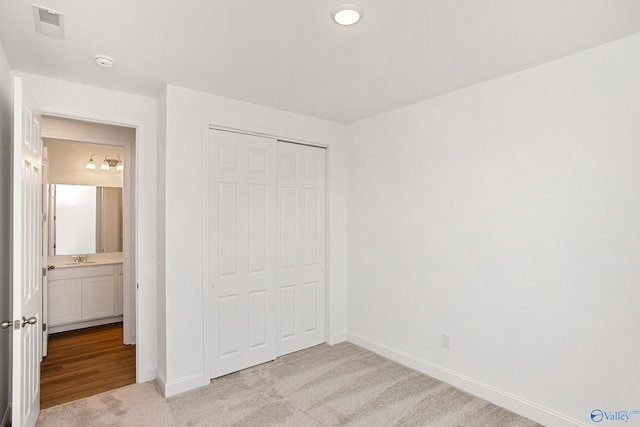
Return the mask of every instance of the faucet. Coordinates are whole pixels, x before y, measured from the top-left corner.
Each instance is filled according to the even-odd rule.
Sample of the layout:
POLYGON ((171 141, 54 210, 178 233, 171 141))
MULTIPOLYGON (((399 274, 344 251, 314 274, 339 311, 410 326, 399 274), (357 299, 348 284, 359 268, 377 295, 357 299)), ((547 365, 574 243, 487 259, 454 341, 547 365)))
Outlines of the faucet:
POLYGON ((78 255, 76 256, 72 256, 74 264, 75 263, 82 263, 87 262, 87 255, 78 255))

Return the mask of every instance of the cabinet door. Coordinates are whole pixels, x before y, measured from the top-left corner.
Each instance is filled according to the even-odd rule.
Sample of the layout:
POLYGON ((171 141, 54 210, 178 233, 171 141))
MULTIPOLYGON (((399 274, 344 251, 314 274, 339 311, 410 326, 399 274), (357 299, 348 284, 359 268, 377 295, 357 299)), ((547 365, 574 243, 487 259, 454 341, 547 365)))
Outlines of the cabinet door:
POLYGON ((48 322, 49 326, 53 326, 75 322, 82 320, 82 279, 78 278, 71 279, 49 280, 48 285, 48 322))
POLYGON ((82 279, 83 293, 82 304, 83 320, 87 320, 105 317, 114 316, 115 312, 115 280, 113 275, 105 276, 90 277, 82 279))

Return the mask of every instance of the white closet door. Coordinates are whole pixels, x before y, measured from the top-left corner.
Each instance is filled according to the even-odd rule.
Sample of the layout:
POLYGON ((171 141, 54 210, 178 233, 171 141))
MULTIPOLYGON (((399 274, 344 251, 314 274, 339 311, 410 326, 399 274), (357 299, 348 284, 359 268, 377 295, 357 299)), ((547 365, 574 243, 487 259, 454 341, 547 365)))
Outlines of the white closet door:
POLYGON ((278 275, 279 324, 278 333, 278 356, 286 354, 325 342, 325 165, 325 149, 288 143, 278 142, 278 236, 279 240, 278 275))
POLYGON ((209 249, 208 272, 210 291, 210 313, 211 379, 268 361, 276 358, 276 233, 276 176, 276 139, 213 130, 210 131, 208 192, 208 237, 209 249))

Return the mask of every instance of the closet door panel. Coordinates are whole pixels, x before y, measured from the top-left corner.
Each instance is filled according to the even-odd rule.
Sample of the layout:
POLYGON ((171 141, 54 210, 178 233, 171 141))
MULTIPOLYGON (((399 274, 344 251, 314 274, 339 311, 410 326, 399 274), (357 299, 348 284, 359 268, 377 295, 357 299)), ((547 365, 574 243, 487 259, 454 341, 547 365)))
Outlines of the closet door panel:
POLYGON ((214 378, 275 359, 276 355, 276 318, 274 314, 277 310, 276 277, 276 197, 276 143, 274 139, 215 130, 210 130, 209 141, 209 166, 207 204, 207 235, 210 321, 210 377, 214 378))
POLYGON ((279 308, 278 355, 283 355, 325 342, 325 216, 326 170, 325 150, 320 148, 282 142, 278 142, 279 173, 278 178, 279 199, 278 204, 279 260, 278 278, 279 308))

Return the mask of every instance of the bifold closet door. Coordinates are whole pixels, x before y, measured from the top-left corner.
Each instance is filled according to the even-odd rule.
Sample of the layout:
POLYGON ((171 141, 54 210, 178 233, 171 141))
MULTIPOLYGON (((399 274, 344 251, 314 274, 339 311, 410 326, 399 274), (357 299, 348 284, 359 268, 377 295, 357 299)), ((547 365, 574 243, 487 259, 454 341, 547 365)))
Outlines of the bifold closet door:
POLYGON ((279 305, 278 328, 278 356, 283 355, 325 342, 325 185, 326 167, 325 150, 321 148, 282 142, 278 142, 278 239, 279 243, 278 270, 278 301, 279 305))
POLYGON ((277 177, 276 158, 277 140, 267 138, 215 130, 211 130, 209 135, 208 182, 207 218, 208 222, 208 263, 210 323, 210 345, 211 379, 268 361, 276 359, 276 310, 277 304, 276 281, 277 177))

